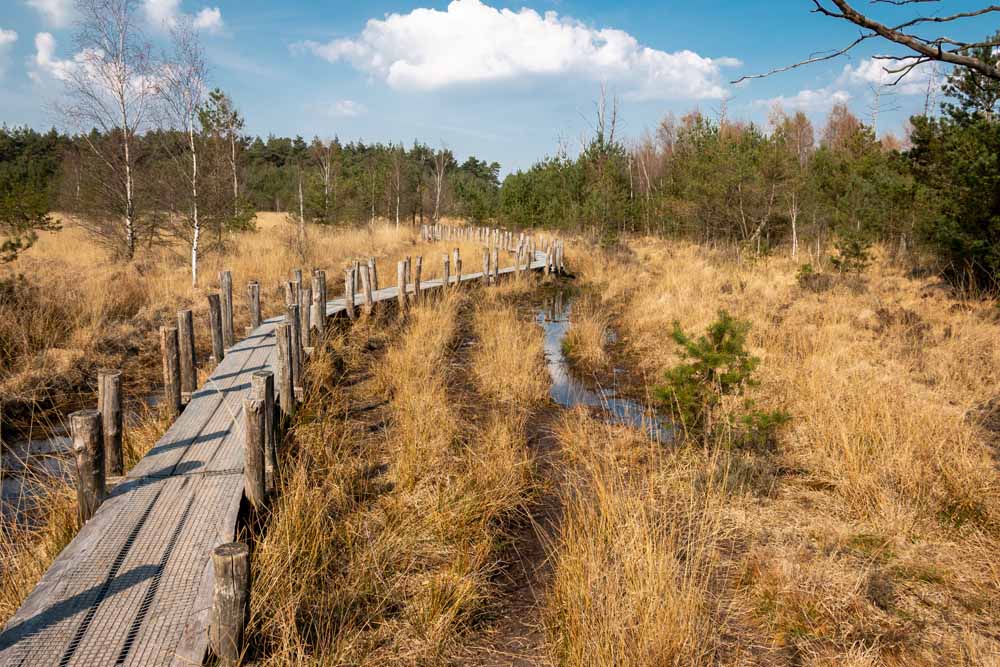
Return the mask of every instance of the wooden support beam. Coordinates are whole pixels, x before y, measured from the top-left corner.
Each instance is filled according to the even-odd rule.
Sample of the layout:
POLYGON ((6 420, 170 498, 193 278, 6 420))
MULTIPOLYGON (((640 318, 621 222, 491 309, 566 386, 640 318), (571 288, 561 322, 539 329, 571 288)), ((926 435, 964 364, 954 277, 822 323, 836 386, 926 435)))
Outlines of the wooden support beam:
POLYGON ((164 395, 163 402, 168 415, 173 418, 180 414, 182 405, 181 398, 180 366, 178 340, 178 328, 162 326, 160 330, 160 339, 164 384, 164 395))
POLYGON ((351 321, 355 321, 356 315, 355 282, 355 274, 353 268, 345 270, 345 283, 344 294, 345 306, 348 316, 351 321))
POLYGON ((260 284, 256 281, 250 281, 248 284, 248 304, 250 320, 250 331, 257 329, 261 324, 262 320, 260 294, 260 284))
POLYGON ((312 286, 300 285, 299 304, 300 329, 301 343, 303 349, 312 347, 312 343, 311 328, 310 324, 312 304, 312 286))
POLYGON ((326 277, 325 271, 319 270, 315 270, 313 274, 312 289, 312 309, 310 319, 310 325, 320 339, 324 337, 326 330, 326 306, 327 300, 326 277))
POLYGON ((192 311, 188 309, 177 312, 178 326, 178 340, 182 401, 186 403, 197 389, 197 367, 196 363, 193 318, 192 311))
POLYGON ((224 347, 227 349, 235 345, 233 302, 232 276, 230 271, 222 271, 219 275, 221 302, 221 313, 223 340, 224 347))
POLYGON ((213 360, 215 365, 221 363, 225 355, 225 348, 223 340, 221 307, 219 294, 208 294, 210 325, 213 347, 213 360))
POLYGON ((442 287, 441 292, 443 296, 446 293, 450 285, 450 258, 447 252, 443 254, 443 268, 442 287))
POLYGON ((490 281, 490 251, 488 247, 483 247, 483 258, 482 275, 481 279, 484 284, 488 285, 490 281))
POLYGON ((363 302, 365 315, 371 315, 373 308, 373 295, 370 268, 368 265, 362 265, 360 268, 363 302))
POLYGON ((455 283, 455 288, 457 289, 461 287, 462 275, 462 262, 459 248, 455 248, 453 251, 453 264, 456 276, 455 283))
POLYGON ((103 435, 104 467, 107 476, 120 476, 124 474, 124 468, 122 444, 123 434, 122 389, 122 370, 103 369, 98 372, 98 410, 101 414, 101 422, 103 435))
POLYGON ((250 397, 262 402, 266 421, 264 446, 265 450, 265 491, 269 496, 273 496, 276 490, 277 484, 278 455, 277 448, 277 434, 275 414, 275 382, 274 374, 268 370, 260 370, 253 373, 251 377, 251 386, 250 397))
POLYGON ((105 467, 105 457, 101 418, 101 413, 96 410, 83 410, 73 413, 69 416, 77 474, 78 519, 80 527, 94 515, 106 496, 105 467))
POLYGON ((298 389, 302 387, 302 364, 303 358, 301 340, 302 342, 301 326, 301 322, 298 303, 287 306, 285 321, 288 325, 290 329, 292 337, 290 348, 291 360, 291 373, 293 388, 298 389))
POLYGON ((399 313, 402 314, 406 311, 406 295, 407 291, 406 274, 406 260, 400 260, 397 264, 397 289, 398 291, 397 298, 399 313))
POLYGON ((422 256, 417 256, 414 271, 414 298, 415 302, 419 303, 421 299, 421 285, 422 263, 422 256))
POLYGON ((377 268, 377 262, 375 257, 368 257, 368 265, 370 285, 373 292, 379 290, 379 282, 377 268))
POLYGON ((500 273, 499 272, 499 248, 494 248, 492 258, 493 284, 499 284, 500 273))
POLYGON ((279 404, 283 427, 287 425, 294 415, 296 405, 294 389, 294 377, 293 366, 294 352, 292 344, 293 328, 287 321, 279 323, 275 326, 275 332, 277 352, 277 387, 279 404))
POLYGON ((212 652, 219 660, 222 667, 235 667, 241 664, 243 658, 246 626, 249 619, 250 593, 250 560, 249 549, 246 544, 233 542, 216 546, 212 553, 212 564, 214 577, 212 603, 209 627, 209 641, 212 652))
POLYGON ((267 422, 264 401, 253 398, 246 398, 243 402, 245 421, 244 474, 244 491, 247 499, 254 510, 260 512, 266 507, 266 445, 267 437, 266 432, 267 422))

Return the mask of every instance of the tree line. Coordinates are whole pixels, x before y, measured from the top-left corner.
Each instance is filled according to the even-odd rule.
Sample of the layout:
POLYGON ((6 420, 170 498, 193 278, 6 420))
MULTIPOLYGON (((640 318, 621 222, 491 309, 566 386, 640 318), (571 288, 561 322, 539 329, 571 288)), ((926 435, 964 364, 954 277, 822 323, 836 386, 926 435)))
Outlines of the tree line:
MULTIPOLYGON (((235 102, 221 90, 211 90, 197 30, 183 19, 170 28, 170 49, 157 57, 137 26, 134 0, 78 0, 80 59, 67 73, 62 115, 73 133, 40 133, 25 128, 0 128, 0 221, 9 236, 0 252, 8 260, 30 244, 35 230, 57 227, 48 210, 67 211, 120 258, 131 259, 138 245, 179 238, 191 248, 191 281, 197 282, 198 255, 224 246, 227 231, 251 228, 256 211, 284 211, 299 224, 356 224, 381 219, 410 224, 452 215, 514 227, 544 227, 583 231, 610 244, 626 233, 646 233, 741 245, 748 253, 765 254, 783 245, 796 257, 805 243, 819 252, 833 240, 840 253, 862 258, 871 242, 882 241, 902 255, 918 246, 933 253, 946 276, 979 288, 996 289, 1000 263, 1000 82, 976 68, 957 67, 948 78, 940 116, 912 117, 905 139, 880 138, 843 105, 835 106, 819 129, 803 114, 773 109, 765 126, 693 112, 678 118, 670 115, 639 140, 627 141, 617 133, 617 104, 600 101, 593 130, 575 156, 564 150, 500 181, 500 165, 471 157, 459 165, 450 149, 415 142, 410 146, 296 137, 250 137, 235 102)), ((997 35, 970 50, 971 56, 995 70, 997 35)))

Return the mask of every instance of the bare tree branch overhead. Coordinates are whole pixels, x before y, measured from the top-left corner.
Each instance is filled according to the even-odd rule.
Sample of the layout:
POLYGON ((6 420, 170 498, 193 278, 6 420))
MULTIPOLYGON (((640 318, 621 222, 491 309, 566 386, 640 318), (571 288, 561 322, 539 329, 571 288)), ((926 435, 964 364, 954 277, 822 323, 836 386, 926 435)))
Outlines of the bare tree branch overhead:
MULTIPOLYGON (((905 61, 899 68, 885 68, 888 73, 898 75, 893 83, 897 83, 918 65, 931 61, 938 61, 972 70, 990 79, 1000 80, 1000 68, 971 54, 974 49, 1000 45, 1000 41, 963 42, 944 35, 926 36, 917 34, 916 28, 936 24, 944 24, 1000 12, 1000 5, 988 5, 978 9, 943 15, 915 16, 891 25, 879 21, 857 10, 846 0, 812 0, 814 7, 811 12, 850 23, 861 29, 857 37, 846 46, 812 54, 807 58, 793 64, 775 68, 765 73, 742 76, 731 83, 738 83, 751 79, 763 78, 810 64, 833 59, 846 54, 862 43, 871 40, 885 40, 905 47, 912 53, 905 56, 880 56, 881 58, 905 61)), ((870 4, 882 4, 897 7, 937 3, 941 0, 870 0, 870 4)))

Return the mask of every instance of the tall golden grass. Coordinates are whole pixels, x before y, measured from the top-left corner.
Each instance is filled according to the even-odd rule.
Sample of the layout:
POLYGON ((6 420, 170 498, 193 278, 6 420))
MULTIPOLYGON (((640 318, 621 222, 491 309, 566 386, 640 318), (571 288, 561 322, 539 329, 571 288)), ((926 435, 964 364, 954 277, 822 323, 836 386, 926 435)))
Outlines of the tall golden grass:
POLYGON ((522 513, 533 485, 524 429, 530 408, 544 398, 539 333, 495 298, 471 307, 467 294, 454 292, 411 310, 402 326, 390 318, 356 325, 347 337, 334 337, 312 363, 309 375, 320 388, 311 392, 294 428, 294 449, 286 458, 281 493, 267 532, 259 540, 255 551, 254 614, 256 633, 263 638, 261 664, 437 665, 450 663, 495 599, 499 557, 509 522, 522 513), (478 339, 471 356, 490 371, 489 382, 458 365, 468 335, 478 339), (351 408, 385 400, 385 406, 356 413, 351 408))
MULTIPOLYGON (((639 375, 651 386, 679 357, 667 334, 676 320, 688 332, 702 333, 721 308, 751 322, 750 347, 760 357, 759 384, 748 393, 761 408, 786 410, 793 416, 774 453, 685 446, 657 457, 644 473, 619 462, 605 469, 594 465, 600 454, 574 455, 572 465, 585 479, 569 498, 564 538, 554 551, 559 564, 553 604, 557 644, 566 664, 699 664, 996 665, 1000 657, 997 598, 1000 576, 991 556, 1000 546, 1000 496, 994 450, 998 443, 996 398, 1000 390, 1000 330, 995 302, 960 300, 933 278, 912 278, 882 255, 861 281, 835 280, 832 289, 817 293, 796 283, 797 264, 786 257, 748 263, 692 245, 637 238, 630 243, 631 254, 604 254, 581 244, 569 250, 568 263, 599 300, 615 304, 613 324, 639 375), (681 574, 670 564, 679 547, 668 536, 690 525, 697 538, 684 537, 681 574), (662 575, 633 576, 643 559, 653 559, 662 575), (683 490, 680 503, 663 489, 683 490), (653 636, 672 643, 647 647, 653 636), (617 534, 614 551, 601 550, 617 534), (643 498, 631 511, 624 510, 635 497, 643 498), (659 625, 659 635, 639 629, 659 625), (623 597, 633 603, 611 606, 623 597)), ((629 440, 584 432, 572 421, 563 446, 598 446, 621 455, 629 440)), ((580 335, 577 340, 597 347, 596 336, 580 335)))

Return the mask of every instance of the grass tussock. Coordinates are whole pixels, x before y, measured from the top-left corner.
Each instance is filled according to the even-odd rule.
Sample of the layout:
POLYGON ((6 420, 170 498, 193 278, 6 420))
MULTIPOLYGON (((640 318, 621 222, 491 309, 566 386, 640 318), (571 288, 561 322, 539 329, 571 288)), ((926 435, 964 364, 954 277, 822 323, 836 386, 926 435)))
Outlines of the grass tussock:
POLYGON ((602 370, 607 366, 609 359, 607 348, 610 330, 610 319, 604 306, 591 294, 584 294, 577 298, 572 305, 571 323, 563 343, 563 352, 569 362, 577 369, 590 372, 602 370))
MULTIPOLYGON (((678 359, 677 346, 663 341, 675 321, 689 332, 703 332, 721 308, 752 324, 747 344, 761 360, 758 385, 747 389, 759 409, 788 411, 792 421, 780 431, 774 451, 721 450, 695 443, 655 463, 653 477, 690 491, 711 489, 730 532, 728 550, 706 551, 706 560, 691 565, 706 572, 687 589, 703 603, 694 609, 727 610, 714 634, 721 641, 713 650, 717 664, 899 665, 994 664, 999 654, 996 599, 1000 579, 986 554, 1000 550, 1000 494, 994 450, 999 443, 1000 339, 995 303, 962 301, 931 278, 913 278, 881 256, 860 279, 842 280, 835 275, 821 291, 800 284, 797 263, 781 256, 750 262, 691 245, 637 238, 620 254, 570 248, 568 261, 588 289, 618 308, 613 322, 638 376, 652 387, 678 359)), ((564 655, 585 655, 605 633, 564 632, 564 655)), ((628 536, 632 527, 615 524, 616 513, 595 500, 569 513, 568 527, 579 521, 574 514, 585 509, 628 536)), ((665 529, 642 514, 636 519, 650 544, 659 541, 665 529)), ((586 561, 606 559, 599 553, 569 561, 578 580, 586 574, 586 561)), ((639 619, 661 613, 659 603, 645 602, 631 613, 639 619)), ((566 553, 587 553, 572 543, 600 545, 599 537, 566 541, 566 553)), ((580 597, 558 609, 584 608, 580 597)), ((621 438, 604 448, 621 453, 621 438)), ((669 540, 649 552, 670 552, 669 540)), ((658 506, 679 506, 659 496, 658 506)), ((677 581, 668 566, 665 582, 677 581)), ((631 480, 626 488, 645 488, 631 480)))
MULTIPOLYGON (((525 447, 526 411, 499 410, 497 399, 478 392, 456 366, 465 334, 483 332, 477 325, 467 326, 471 308, 465 295, 454 293, 412 309, 401 331, 389 322, 356 325, 349 338, 334 338, 312 363, 314 385, 294 427, 294 449, 286 458, 281 490, 268 530, 255 546, 254 619, 264 665, 441 665, 453 659, 463 640, 491 608, 508 524, 521 513, 532 489, 531 465, 525 447), (351 407, 387 400, 379 409, 353 413, 351 407)), ((506 391, 523 391, 512 376, 526 370, 525 365, 514 367, 494 366, 506 391)), ((507 318, 510 311, 484 306, 471 317, 507 318)), ((520 346, 522 341, 494 339, 489 345, 520 346)), ((509 335, 524 333, 511 324, 509 335)))

